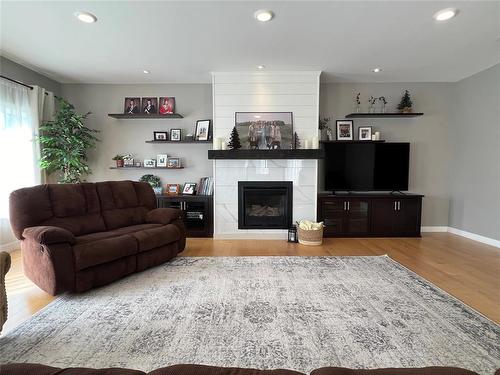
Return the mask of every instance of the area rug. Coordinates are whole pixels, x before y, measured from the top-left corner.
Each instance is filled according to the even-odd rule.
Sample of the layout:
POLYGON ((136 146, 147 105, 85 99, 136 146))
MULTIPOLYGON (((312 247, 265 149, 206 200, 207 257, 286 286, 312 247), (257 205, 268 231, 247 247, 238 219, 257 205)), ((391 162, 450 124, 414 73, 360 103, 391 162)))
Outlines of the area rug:
POLYGON ((113 284, 81 295, 64 295, 0 340, 0 362, 32 362, 56 366, 125 367, 147 370, 173 364, 184 363, 263 368, 286 368, 306 372, 322 366, 339 366, 357 368, 398 367, 416 367, 438 365, 463 367, 484 374, 492 374, 500 364, 500 327, 386 256, 369 257, 180 257, 162 266, 131 276, 113 284))

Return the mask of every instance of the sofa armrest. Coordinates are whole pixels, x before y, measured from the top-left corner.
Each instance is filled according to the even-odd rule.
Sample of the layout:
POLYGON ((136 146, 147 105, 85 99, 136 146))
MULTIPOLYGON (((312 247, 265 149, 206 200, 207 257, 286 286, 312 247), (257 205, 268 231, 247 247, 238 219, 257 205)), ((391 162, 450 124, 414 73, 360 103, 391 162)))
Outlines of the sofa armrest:
POLYGON ((169 224, 175 220, 182 218, 182 212, 180 209, 168 208, 157 208, 150 211, 146 214, 146 222, 148 223, 161 224, 165 225, 169 224))
POLYGON ((22 234, 23 238, 32 240, 40 244, 47 245, 51 244, 64 243, 74 244, 76 242, 75 237, 72 233, 67 230, 63 228, 52 226, 36 226, 34 227, 29 227, 25 229, 22 234))

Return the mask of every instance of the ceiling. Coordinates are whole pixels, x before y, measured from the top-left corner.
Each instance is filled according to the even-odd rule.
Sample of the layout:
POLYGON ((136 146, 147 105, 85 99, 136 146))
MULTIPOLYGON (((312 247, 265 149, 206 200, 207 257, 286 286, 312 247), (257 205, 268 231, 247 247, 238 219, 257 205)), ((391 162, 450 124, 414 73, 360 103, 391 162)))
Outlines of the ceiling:
POLYGON ((210 71, 253 71, 259 63, 265 65, 267 70, 322 70, 322 81, 345 82, 455 82, 500 62, 500 1, 235 1, 185 1, 0 1, 1 51, 3 55, 63 83, 188 83, 211 82, 210 71), (439 24, 432 17, 436 11, 451 6, 460 8, 459 16, 439 24), (261 8, 274 10, 276 16, 271 22, 263 23, 255 21, 253 13, 261 8), (99 21, 91 25, 80 22, 73 15, 77 11, 87 11, 96 15, 99 21), (376 67, 383 68, 379 74, 370 71, 376 67), (151 74, 143 74, 144 69, 150 70, 151 74))

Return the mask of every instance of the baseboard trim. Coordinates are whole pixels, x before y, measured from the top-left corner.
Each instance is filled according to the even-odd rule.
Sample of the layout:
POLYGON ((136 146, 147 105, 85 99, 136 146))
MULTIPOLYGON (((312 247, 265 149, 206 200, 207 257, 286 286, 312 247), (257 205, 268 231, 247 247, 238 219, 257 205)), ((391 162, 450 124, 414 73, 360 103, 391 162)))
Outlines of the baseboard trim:
POLYGON ((466 231, 451 227, 448 227, 448 232, 454 234, 473 240, 479 242, 492 246, 499 248, 500 248, 500 241, 492 238, 487 237, 466 231))
POLYGON ((0 246, 0 251, 5 251, 9 253, 10 253, 16 250, 20 249, 20 245, 19 241, 15 241, 1 245, 0 246))
POLYGON ((436 232, 448 232, 448 227, 446 226, 422 226, 421 228, 421 232, 433 233, 436 232))

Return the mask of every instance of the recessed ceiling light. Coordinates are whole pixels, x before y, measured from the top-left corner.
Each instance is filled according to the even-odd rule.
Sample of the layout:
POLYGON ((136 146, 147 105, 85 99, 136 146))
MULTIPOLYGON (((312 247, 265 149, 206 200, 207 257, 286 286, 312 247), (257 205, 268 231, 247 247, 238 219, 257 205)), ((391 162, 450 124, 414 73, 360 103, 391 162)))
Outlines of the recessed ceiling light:
POLYGON ((90 13, 86 12, 79 12, 81 11, 77 12, 76 11, 75 15, 81 22, 88 23, 93 23, 97 21, 97 17, 94 15, 90 13))
POLYGON ((151 72, 148 70, 143 70, 144 75, 145 74, 149 74, 151 72))
POLYGON ((265 22, 269 21, 274 17, 274 13, 273 12, 269 10, 265 10, 261 9, 262 10, 257 10, 254 14, 254 16, 257 20, 261 22, 265 22))
POLYGON ((375 73, 378 73, 382 71, 382 69, 380 68, 375 68, 371 70, 375 73))
POLYGON ((434 14, 433 18, 437 21, 446 21, 456 16, 459 12, 460 11, 456 8, 447 8, 439 11, 434 14))
POLYGON ((260 70, 265 69, 265 65, 258 65, 257 68, 258 69, 260 70))

